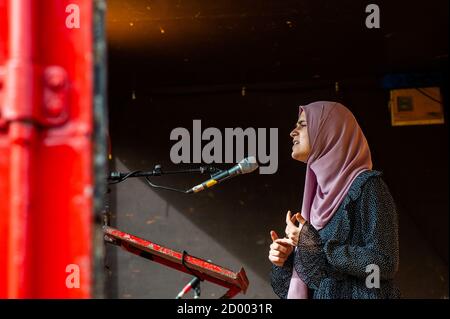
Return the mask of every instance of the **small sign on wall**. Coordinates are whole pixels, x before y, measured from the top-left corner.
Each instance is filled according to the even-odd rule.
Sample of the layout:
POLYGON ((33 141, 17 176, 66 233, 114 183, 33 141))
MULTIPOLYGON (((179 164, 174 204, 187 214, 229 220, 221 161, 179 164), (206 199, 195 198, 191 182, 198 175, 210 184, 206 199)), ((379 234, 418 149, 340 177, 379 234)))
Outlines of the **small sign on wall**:
POLYGON ((392 126, 416 125, 437 124, 444 124, 444 117, 441 94, 439 87, 425 87, 423 88, 395 89, 390 91, 390 100, 391 122, 392 126))

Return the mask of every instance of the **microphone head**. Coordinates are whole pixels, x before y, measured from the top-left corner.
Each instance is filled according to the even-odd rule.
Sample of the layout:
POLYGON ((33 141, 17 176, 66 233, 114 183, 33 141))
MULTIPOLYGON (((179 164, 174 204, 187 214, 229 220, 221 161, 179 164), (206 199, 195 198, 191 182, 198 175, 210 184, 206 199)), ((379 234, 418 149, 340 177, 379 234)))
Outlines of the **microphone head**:
POLYGON ((250 157, 245 158, 238 163, 239 166, 242 174, 250 173, 257 169, 259 166, 254 156, 250 156, 250 157))

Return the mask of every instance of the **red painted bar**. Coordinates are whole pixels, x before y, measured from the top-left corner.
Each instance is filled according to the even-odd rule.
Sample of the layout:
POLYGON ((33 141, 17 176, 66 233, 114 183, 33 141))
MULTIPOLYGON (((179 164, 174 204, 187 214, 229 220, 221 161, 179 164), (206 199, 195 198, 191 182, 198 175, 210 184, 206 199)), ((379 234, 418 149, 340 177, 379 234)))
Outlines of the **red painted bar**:
MULTIPOLYGON (((172 268, 189 274, 191 273, 182 263, 183 254, 168 248, 164 247, 152 242, 124 232, 104 225, 105 235, 109 238, 111 243, 118 245, 130 252, 139 256, 144 257, 146 253, 152 255, 148 259, 165 265, 172 268)), ((185 265, 201 279, 209 281, 229 289, 225 296, 231 298, 241 291, 245 294, 249 283, 243 268, 237 273, 223 267, 195 257, 185 254, 185 265)))
POLYGON ((5 240, 0 242, 0 298, 91 298, 92 204, 92 97, 93 85, 92 0, 62 0, 58 1, 24 0, 0 0, 0 175, 0 230, 5 240), (79 268, 80 288, 71 288, 66 285, 66 279, 71 274, 65 271, 70 264, 79 268), (70 4, 79 8, 80 28, 69 28, 65 21, 72 12, 67 9, 70 4))

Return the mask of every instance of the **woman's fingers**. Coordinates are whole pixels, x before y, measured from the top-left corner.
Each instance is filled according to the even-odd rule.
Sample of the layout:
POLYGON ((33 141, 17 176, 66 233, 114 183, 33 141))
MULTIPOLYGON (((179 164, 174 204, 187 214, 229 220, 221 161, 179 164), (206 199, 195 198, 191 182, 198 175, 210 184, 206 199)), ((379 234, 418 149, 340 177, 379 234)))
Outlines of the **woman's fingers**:
POLYGON ((272 250, 269 251, 269 255, 277 257, 284 258, 286 259, 287 258, 287 254, 281 251, 277 250, 270 249, 272 250))
POLYGON ((269 257, 272 257, 277 258, 276 261, 283 262, 285 262, 288 257, 290 252, 286 253, 283 252, 278 250, 270 249, 269 253, 269 257))
POLYGON ((286 220, 289 216, 290 218, 289 222, 287 219, 287 224, 285 230, 286 238, 290 240, 290 244, 294 247, 298 245, 299 236, 301 228, 303 224, 302 221, 304 221, 300 213, 297 213, 292 216, 288 215, 286 216, 286 220), (298 221, 300 222, 299 226, 297 226, 293 223, 295 223, 298 221))
POLYGON ((270 246, 269 256, 269 260, 275 265, 281 267, 283 266, 289 255, 293 250, 292 241, 287 238, 279 238, 273 239, 278 235, 273 231, 271 231, 271 236, 274 242, 270 246))
POLYGON ((288 253, 285 253, 279 250, 271 248, 269 252, 269 260, 276 265, 281 266, 282 266, 287 259, 290 253, 292 252, 293 248, 294 247, 288 246, 290 247, 287 252, 288 253))
POLYGON ((291 235, 299 232, 299 228, 297 226, 293 226, 287 225, 285 229, 285 233, 288 238, 291 235))
POLYGON ((270 245, 271 250, 275 250, 280 251, 286 254, 288 252, 288 248, 276 242, 275 242, 270 245))
POLYGON ((298 227, 295 224, 298 219, 297 213, 293 216, 291 215, 291 211, 289 210, 286 215, 286 223, 287 225, 285 230, 286 238, 280 238, 275 231, 271 230, 270 235, 273 242, 270 246, 269 259, 274 265, 282 267, 287 258, 292 253, 293 249, 296 245, 295 238, 295 234, 298 227))
POLYGON ((304 222, 305 221, 301 215, 301 213, 297 213, 293 215, 292 216, 289 210, 287 217, 286 215, 286 224, 292 226, 296 226, 296 222, 299 222, 303 224, 304 222), (289 220, 288 222, 288 218, 289 216, 289 220))
POLYGON ((291 226, 287 225, 285 229, 285 232, 286 236, 290 236, 289 235, 293 230, 291 226))
POLYGON ((286 215, 286 224, 288 225, 292 224, 291 219, 292 219, 291 212, 289 209, 286 215))
POLYGON ((275 241, 275 243, 278 243, 284 246, 285 247, 289 247, 293 245, 292 242, 292 240, 288 238, 280 238, 275 241))
POLYGON ((295 247, 296 246, 298 245, 298 237, 292 236, 289 237, 290 243, 291 245, 295 247))
POLYGON ((282 262, 281 259, 279 257, 271 256, 269 254, 269 260, 275 265, 281 267, 284 265, 284 259, 282 262))
POLYGON ((275 241, 274 243, 277 243, 283 246, 283 247, 287 247, 289 250, 291 247, 292 246, 297 246, 294 241, 290 238, 292 236, 288 236, 290 237, 281 238, 275 241))
POLYGON ((278 240, 277 239, 279 238, 276 232, 272 230, 271 232, 270 230, 270 234, 272 241, 278 240))
POLYGON ((291 218, 291 222, 294 226, 297 221, 297 217, 298 213, 294 214, 291 218))
POLYGON ((296 213, 298 214, 295 214, 295 217, 298 222, 302 225, 306 222, 304 218, 302 217, 300 213, 296 213))

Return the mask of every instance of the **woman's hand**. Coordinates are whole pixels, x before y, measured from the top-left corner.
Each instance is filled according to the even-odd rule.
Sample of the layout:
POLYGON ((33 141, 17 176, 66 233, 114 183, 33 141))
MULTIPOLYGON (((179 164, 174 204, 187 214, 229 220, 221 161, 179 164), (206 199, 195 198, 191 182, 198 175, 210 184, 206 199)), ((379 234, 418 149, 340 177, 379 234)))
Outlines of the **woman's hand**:
POLYGON ((272 241, 274 242, 270 245, 270 249, 268 258, 273 264, 277 266, 282 267, 289 256, 292 252, 294 248, 291 244, 289 239, 285 238, 279 238, 275 231, 271 231, 270 233, 272 241))
POLYGON ((303 225, 305 221, 301 215, 300 213, 297 213, 292 216, 290 211, 288 211, 286 217, 286 226, 287 224, 285 231, 287 240, 288 238, 290 242, 290 244, 294 247, 298 245, 299 235, 303 225), (298 222, 300 226, 296 226, 296 222, 298 222))

